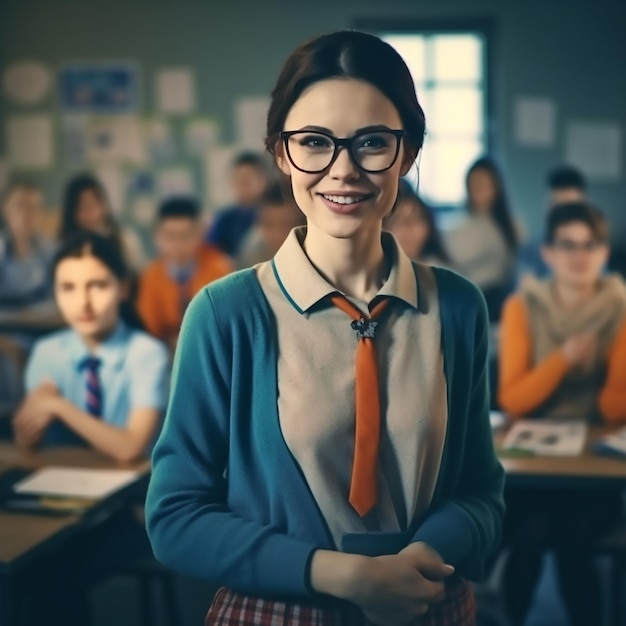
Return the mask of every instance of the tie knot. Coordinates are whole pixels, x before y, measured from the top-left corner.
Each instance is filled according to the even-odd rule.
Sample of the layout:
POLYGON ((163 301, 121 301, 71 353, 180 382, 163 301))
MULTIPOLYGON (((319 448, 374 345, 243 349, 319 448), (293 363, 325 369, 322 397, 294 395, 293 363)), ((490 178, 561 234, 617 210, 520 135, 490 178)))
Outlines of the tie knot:
POLYGON ((97 372, 101 364, 101 359, 93 356, 89 356, 84 358, 81 364, 81 368, 93 372, 97 372))
POLYGON ((337 294, 330 297, 334 305, 352 318, 351 327, 355 332, 357 339, 373 339, 375 336, 375 332, 378 325, 377 319, 382 313, 389 303, 388 299, 379 300, 372 309, 369 316, 365 316, 358 308, 342 295, 337 294))

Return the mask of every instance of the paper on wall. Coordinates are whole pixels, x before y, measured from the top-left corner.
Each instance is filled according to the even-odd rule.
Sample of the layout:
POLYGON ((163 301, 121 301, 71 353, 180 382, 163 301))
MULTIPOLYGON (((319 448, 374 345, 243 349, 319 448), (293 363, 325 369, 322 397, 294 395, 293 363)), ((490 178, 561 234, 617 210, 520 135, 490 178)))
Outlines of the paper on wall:
POLYGON ((569 123, 566 133, 566 161, 582 170, 588 178, 599 180, 619 180, 622 174, 621 156, 622 138, 622 127, 616 122, 587 122, 579 121, 569 123))
POLYGON ((150 156, 152 160, 161 162, 171 160, 177 157, 178 151, 171 127, 168 121, 162 118, 152 118, 144 121, 143 128, 144 136, 150 156))
POLYGON ((129 115, 127 116, 96 116, 89 119, 87 129, 87 159, 93 163, 125 163, 137 165, 141 165, 147 162, 144 140, 141 126, 137 117, 129 115))
POLYGON ((115 165, 106 165, 95 169, 95 175, 104 187, 112 210, 118 216, 122 214, 125 204, 127 184, 126 176, 119 166, 115 165))
POLYGON ((7 135, 8 157, 11 167, 16 168, 22 168, 43 169, 51 166, 53 161, 53 129, 51 116, 43 114, 25 114, 10 117, 7 122, 7 135))
POLYGON ((231 183, 231 171, 232 163, 235 157, 240 150, 240 147, 236 145, 224 145, 222 146, 214 146, 209 149, 205 157, 205 179, 208 190, 208 197, 209 203, 212 209, 216 209, 226 204, 230 203, 233 199, 233 195, 231 183))
POLYGON ((521 97, 517 99, 515 110, 515 136, 518 143, 528 147, 537 147, 548 148, 553 146, 555 142, 555 126, 556 110, 554 102, 547 98, 533 98, 521 97))
POLYGON ((267 114, 271 100, 267 97, 263 96, 261 97, 249 97, 238 100, 236 104, 235 118, 237 137, 237 141, 241 148, 262 151, 264 146, 264 140, 266 133, 267 114))
POLYGON ((215 121, 206 119, 197 119, 189 122, 185 129, 185 140, 187 151, 190 155, 203 157, 209 148, 217 144, 219 139, 219 129, 218 125, 215 121))
POLYGON ((184 68, 173 68, 160 71, 157 75, 156 84, 156 96, 157 108, 161 113, 170 114, 188 114, 194 112, 196 104, 195 85, 194 75, 191 70, 184 68))
POLYGON ((61 123, 62 131, 62 140, 65 159, 70 166, 74 166, 83 165, 87 159, 88 125, 89 116, 85 114, 67 114, 63 116, 61 123))
POLYGON ((158 195, 161 199, 174 196, 187 196, 194 195, 194 187, 192 175, 190 170, 182 167, 171 168, 160 171, 157 175, 157 185, 158 195))
POLYGON ((142 198, 138 198, 132 205, 130 212, 130 216, 133 222, 142 227, 148 228, 154 225, 157 209, 155 201, 150 198, 144 197, 142 198))
POLYGON ((17 105, 29 105, 36 104, 42 100, 48 93, 52 84, 52 79, 51 74, 47 67, 41 63, 33 61, 21 61, 10 65, 3 74, 2 81, 3 90, 7 98, 17 105))

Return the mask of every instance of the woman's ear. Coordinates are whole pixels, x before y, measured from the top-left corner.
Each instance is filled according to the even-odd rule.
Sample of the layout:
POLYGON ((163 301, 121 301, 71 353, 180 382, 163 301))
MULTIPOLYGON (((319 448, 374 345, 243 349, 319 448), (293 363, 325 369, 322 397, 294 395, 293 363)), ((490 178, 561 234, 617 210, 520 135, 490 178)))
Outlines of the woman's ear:
POLYGON ((411 148, 405 150, 403 154, 400 175, 405 176, 409 171, 416 161, 419 154, 420 150, 416 150, 411 148))
POLYGON ((291 174, 289 162, 285 152, 285 148, 283 143, 279 141, 275 147, 274 156, 276 164, 278 168, 281 172, 287 176, 291 174))

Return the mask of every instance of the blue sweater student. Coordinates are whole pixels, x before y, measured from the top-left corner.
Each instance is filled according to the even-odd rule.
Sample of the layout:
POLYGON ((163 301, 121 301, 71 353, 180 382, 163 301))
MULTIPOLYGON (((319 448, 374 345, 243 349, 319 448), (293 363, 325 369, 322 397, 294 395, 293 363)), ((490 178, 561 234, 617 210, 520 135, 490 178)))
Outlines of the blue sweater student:
POLYGON ((480 577, 498 544, 502 514, 503 471, 492 449, 487 378, 487 317, 484 299, 472 284, 450 271, 412 263, 389 233, 382 233, 382 220, 395 203, 400 178, 412 166, 423 140, 424 122, 408 69, 393 48, 373 36, 348 30, 310 40, 292 55, 278 81, 268 115, 267 145, 287 177, 308 226, 293 229, 273 259, 210 284, 194 298, 182 323, 165 425, 153 452, 153 470, 146 503, 148 530, 156 557, 171 567, 221 585, 207 616, 206 624, 411 624, 468 626, 475 623, 472 590, 466 579, 480 577))

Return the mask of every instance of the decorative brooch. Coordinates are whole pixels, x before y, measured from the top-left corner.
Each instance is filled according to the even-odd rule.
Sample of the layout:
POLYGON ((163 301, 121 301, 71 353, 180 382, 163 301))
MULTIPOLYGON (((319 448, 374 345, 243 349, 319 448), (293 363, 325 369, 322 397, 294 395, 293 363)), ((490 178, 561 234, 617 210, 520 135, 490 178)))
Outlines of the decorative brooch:
POLYGON ((354 331, 355 329, 356 337, 357 339, 374 338, 376 328, 379 323, 370 319, 361 318, 361 319, 352 321, 351 326, 354 331))

